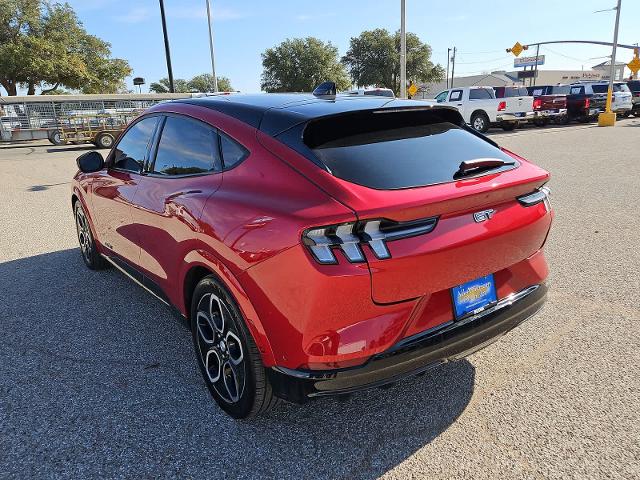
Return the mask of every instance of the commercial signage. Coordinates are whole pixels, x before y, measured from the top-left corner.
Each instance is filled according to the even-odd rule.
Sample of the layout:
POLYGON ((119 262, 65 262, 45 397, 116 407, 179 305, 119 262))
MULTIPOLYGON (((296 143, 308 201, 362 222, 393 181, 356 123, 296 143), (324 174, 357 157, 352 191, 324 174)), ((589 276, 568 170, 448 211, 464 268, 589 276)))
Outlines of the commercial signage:
MULTIPOLYGON (((519 67, 536 66, 536 56, 530 56, 526 57, 514 58, 514 67, 519 67)), ((545 55, 539 55, 537 58, 537 65, 544 65, 545 61, 545 55)))

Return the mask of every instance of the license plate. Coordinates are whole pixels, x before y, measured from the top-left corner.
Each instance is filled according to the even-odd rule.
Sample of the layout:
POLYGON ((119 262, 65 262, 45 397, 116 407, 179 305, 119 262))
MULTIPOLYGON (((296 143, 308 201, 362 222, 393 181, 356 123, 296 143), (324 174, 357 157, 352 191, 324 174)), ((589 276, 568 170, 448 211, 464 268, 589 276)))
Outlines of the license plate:
POLYGON ((456 318, 460 318, 475 311, 481 310, 487 306, 497 301, 497 297, 493 275, 491 274, 465 283, 452 288, 453 305, 456 318))
POLYGON ((523 112, 522 112, 515 113, 515 116, 518 117, 524 117, 525 115, 525 113, 523 112))

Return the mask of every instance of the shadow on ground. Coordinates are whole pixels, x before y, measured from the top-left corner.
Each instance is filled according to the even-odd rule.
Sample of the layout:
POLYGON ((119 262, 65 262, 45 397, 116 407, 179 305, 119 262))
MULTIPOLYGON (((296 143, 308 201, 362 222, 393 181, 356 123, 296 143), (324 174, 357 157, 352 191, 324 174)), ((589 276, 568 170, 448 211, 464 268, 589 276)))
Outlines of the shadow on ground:
POLYGON ((342 401, 331 399, 316 401, 304 406, 283 405, 263 418, 237 423, 219 412, 202 381, 194 359, 189 331, 169 310, 116 271, 92 272, 85 268, 75 248, 0 264, 0 452, 0 477, 153 477, 168 476, 226 478, 373 479, 389 470, 445 431, 464 410, 473 393, 474 367, 466 361, 444 365, 386 390, 367 391, 342 401))

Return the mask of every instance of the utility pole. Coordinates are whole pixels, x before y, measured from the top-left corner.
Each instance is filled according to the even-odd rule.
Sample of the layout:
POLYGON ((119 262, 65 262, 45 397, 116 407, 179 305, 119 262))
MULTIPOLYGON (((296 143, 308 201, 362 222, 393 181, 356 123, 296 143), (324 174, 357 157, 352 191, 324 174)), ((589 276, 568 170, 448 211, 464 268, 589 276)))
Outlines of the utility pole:
POLYGON ((455 63, 456 51, 457 49, 454 45, 453 50, 453 55, 451 61, 452 61, 452 65, 451 84, 451 88, 455 87, 454 86, 454 81, 455 67, 455 63))
POLYGON ((449 89, 449 74, 450 56, 451 48, 448 48, 447 51, 447 58, 446 77, 446 88, 449 89))
POLYGON ((167 32, 165 15, 164 4, 163 0, 159 0, 164 40, 166 60, 168 73, 169 85, 169 89, 171 93, 175 93, 174 81, 171 63, 169 42, 167 32))
POLYGON ((534 71, 533 82, 533 86, 537 85, 536 84, 536 79, 538 67, 539 51, 540 46, 538 43, 536 50, 535 64, 534 71))
POLYGON ((612 50, 610 76, 606 104, 606 108, 605 112, 600 114, 598 118, 598 122, 599 126, 615 126, 616 115, 611 109, 613 86, 615 71, 616 50, 618 38, 619 24, 621 5, 621 0, 617 0, 616 15, 614 31, 614 36, 612 50))
POLYGON ((405 0, 401 0, 401 38, 400 67, 400 95, 402 99, 407 99, 406 84, 406 24, 405 26, 406 15, 405 0))
POLYGON ((211 8, 210 4, 210 0, 206 0, 206 4, 208 23, 209 36, 210 50, 212 71, 214 87, 214 93, 218 93, 218 85, 216 73, 215 69, 214 50, 214 44, 212 24, 211 8))

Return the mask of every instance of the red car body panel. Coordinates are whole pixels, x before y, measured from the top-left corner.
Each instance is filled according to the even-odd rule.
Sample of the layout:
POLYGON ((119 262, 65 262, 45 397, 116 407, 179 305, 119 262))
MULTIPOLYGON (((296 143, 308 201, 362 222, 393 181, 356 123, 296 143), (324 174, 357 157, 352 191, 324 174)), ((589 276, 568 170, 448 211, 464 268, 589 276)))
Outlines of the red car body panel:
POLYGON ((528 287, 543 283, 548 273, 542 249, 553 217, 544 203, 525 208, 515 198, 533 191, 549 180, 549 173, 508 152, 521 163, 518 168, 502 173, 425 187, 396 190, 375 190, 334 177, 279 140, 238 119, 215 110, 191 104, 169 103, 155 106, 145 114, 180 114, 208 123, 243 145, 250 153, 242 163, 229 170, 208 175, 179 178, 160 178, 150 175, 126 174, 107 169, 92 174, 77 173, 73 192, 85 205, 101 253, 120 256, 161 288, 170 303, 186 316, 190 315, 186 282, 195 269, 204 268, 220 277, 234 296, 262 355, 263 365, 322 370, 359 365, 403 339, 452 320, 451 287, 493 272, 499 299, 528 287), (403 221, 438 216, 436 228, 428 234, 389 242, 392 259, 379 260, 365 247, 366 263, 350 263, 338 252, 338 265, 321 265, 301 242, 302 233, 311 227, 378 218, 403 221), (474 223, 472 213, 489 206, 497 211, 490 222, 474 223))

